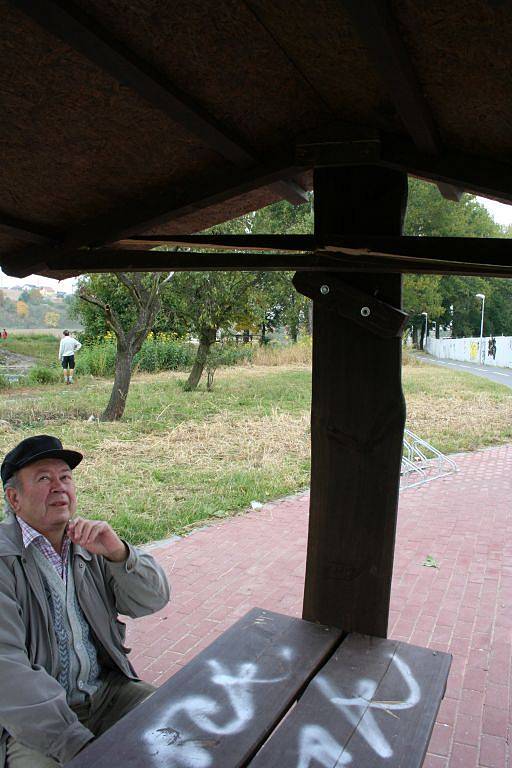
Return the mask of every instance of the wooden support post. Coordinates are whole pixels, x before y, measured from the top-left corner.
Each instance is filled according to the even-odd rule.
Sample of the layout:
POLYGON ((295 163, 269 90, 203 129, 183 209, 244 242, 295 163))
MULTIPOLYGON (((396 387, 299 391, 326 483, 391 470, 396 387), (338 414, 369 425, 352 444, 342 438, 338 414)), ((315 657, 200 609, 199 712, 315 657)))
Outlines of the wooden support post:
MULTIPOLYGON (((386 638, 392 572, 405 408, 401 385, 401 343, 399 311, 401 306, 401 275, 361 273, 339 276, 326 272, 319 285, 319 274, 296 273, 296 284, 299 290, 310 295, 314 291, 312 415, 312 468, 309 534, 303 618, 350 630, 386 638), (357 323, 347 317, 354 305, 347 309, 347 294, 366 296, 357 323), (364 324, 365 317, 372 320, 372 302, 376 299, 389 307, 379 318, 382 328, 364 324), (333 311, 337 301, 342 311, 333 311), (303 282, 313 279, 308 289, 303 282)), ((407 179, 404 173, 369 166, 342 168, 318 168, 314 176, 315 210, 315 235, 319 243, 327 235, 369 234, 396 235, 401 234, 407 198, 407 179)))

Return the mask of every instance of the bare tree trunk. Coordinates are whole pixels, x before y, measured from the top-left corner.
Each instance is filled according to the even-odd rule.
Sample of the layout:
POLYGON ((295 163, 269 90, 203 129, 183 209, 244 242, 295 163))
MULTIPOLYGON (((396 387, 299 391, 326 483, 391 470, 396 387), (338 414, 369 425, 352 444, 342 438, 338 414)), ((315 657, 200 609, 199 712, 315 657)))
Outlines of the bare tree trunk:
POLYGON ((184 387, 185 391, 192 391, 196 389, 201 378, 211 345, 215 342, 216 336, 216 328, 208 328, 201 332, 199 340, 199 345, 194 363, 188 379, 184 387))
POLYGON ((112 421, 120 419, 123 415, 131 379, 131 369, 134 353, 127 349, 118 349, 116 358, 115 375, 114 383, 109 402, 100 418, 103 421, 112 421))

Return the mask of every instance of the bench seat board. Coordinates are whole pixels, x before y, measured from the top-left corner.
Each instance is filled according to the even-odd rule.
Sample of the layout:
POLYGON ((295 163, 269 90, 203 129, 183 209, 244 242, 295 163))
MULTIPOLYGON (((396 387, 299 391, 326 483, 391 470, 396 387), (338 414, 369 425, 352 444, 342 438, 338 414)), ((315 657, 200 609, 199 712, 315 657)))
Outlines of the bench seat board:
POLYGON ((175 768, 235 768, 247 763, 313 676, 340 642, 342 631, 260 609, 253 609, 165 683, 154 694, 67 764, 68 768, 175 768))
POLYGON ((309 685, 295 707, 251 762, 249 768, 292 768, 339 768, 344 765, 356 768, 420 768, 424 759, 439 706, 443 697, 451 661, 451 655, 395 641, 355 634, 349 635, 309 685))

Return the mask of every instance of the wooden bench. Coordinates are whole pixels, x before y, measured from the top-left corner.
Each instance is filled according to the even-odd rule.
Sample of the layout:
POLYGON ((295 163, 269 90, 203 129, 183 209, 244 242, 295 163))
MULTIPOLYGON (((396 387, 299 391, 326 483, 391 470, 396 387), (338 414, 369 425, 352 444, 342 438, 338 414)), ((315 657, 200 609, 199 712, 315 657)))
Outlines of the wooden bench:
POLYGON ((333 768, 337 766, 403 768, 421 767, 445 687, 451 661, 450 655, 398 642, 354 634, 343 637, 342 631, 256 608, 240 620, 161 687, 158 691, 66 765, 72 768, 234 768, 239 766, 293 768, 333 768))

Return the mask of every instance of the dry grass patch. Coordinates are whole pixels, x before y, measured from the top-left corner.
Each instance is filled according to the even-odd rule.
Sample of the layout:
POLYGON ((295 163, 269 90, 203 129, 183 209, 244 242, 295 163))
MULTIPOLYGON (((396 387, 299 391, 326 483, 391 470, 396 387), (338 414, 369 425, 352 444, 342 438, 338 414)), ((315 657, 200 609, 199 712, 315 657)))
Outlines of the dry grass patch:
POLYGON ((149 435, 133 440, 104 440, 93 457, 96 469, 103 468, 106 472, 114 456, 116 471, 128 464, 133 470, 136 466, 168 467, 169 463, 175 466, 200 467, 205 470, 214 471, 243 464, 255 468, 274 467, 278 472, 289 456, 307 458, 309 451, 309 414, 305 413, 295 416, 275 410, 271 415, 241 420, 228 413, 222 413, 202 422, 188 421, 163 434, 149 435))
POLYGON ((241 419, 228 412, 217 414, 203 421, 188 421, 158 434, 140 436, 136 439, 105 436, 76 472, 84 513, 108 519, 130 539, 140 541, 164 537, 212 517, 222 517, 237 510, 247 508, 252 500, 265 501, 307 486, 309 475, 309 417, 307 413, 292 415, 275 409, 270 415, 241 419))
POLYGON ((512 390, 479 377, 426 365, 404 369, 404 388, 407 406, 407 427, 446 453, 471 450, 510 441, 512 437, 512 390))
POLYGON ((253 353, 252 362, 256 365, 268 366, 305 365, 311 365, 312 357, 312 342, 311 337, 304 337, 294 344, 279 346, 260 346, 254 349, 253 353))

